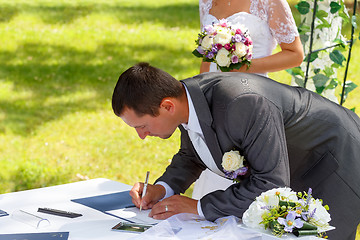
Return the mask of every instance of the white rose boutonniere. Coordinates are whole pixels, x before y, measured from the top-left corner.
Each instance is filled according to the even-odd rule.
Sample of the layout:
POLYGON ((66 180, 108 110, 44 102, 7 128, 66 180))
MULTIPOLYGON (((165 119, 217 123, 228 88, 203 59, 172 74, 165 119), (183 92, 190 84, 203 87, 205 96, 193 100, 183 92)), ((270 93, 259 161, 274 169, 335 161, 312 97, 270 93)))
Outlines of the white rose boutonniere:
POLYGON ((236 178, 240 175, 244 175, 248 172, 248 167, 244 165, 245 160, 243 156, 240 155, 239 151, 235 151, 231 150, 232 151, 227 152, 223 155, 222 162, 222 166, 225 172, 225 175, 237 182, 236 178))

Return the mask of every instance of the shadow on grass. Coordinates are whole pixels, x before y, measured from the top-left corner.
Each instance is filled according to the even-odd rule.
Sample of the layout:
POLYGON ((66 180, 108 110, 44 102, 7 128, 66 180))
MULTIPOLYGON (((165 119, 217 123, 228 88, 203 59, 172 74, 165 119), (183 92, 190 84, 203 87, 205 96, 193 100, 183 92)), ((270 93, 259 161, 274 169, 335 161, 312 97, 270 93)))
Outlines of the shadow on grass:
POLYGON ((138 24, 146 22, 151 23, 155 22, 163 24, 170 27, 182 27, 199 28, 198 5, 197 1, 191 4, 175 3, 169 5, 154 7, 140 5, 136 6, 129 6, 120 2, 117 4, 95 3, 65 5, 64 3, 59 4, 53 3, 46 6, 33 5, 25 3, 13 4, 3 4, 0 8, 0 22, 8 22, 18 14, 32 14, 37 16, 42 19, 43 22, 49 24, 68 24, 73 22, 77 19, 93 14, 100 14, 113 15, 121 22, 125 24, 138 24))
POLYGON ((116 44, 107 44, 98 46, 97 50, 93 52, 76 51, 72 48, 67 48, 51 45, 26 44, 20 47, 14 52, 0 52, 0 79, 6 79, 12 83, 13 90, 19 93, 24 92, 24 97, 19 96, 9 99, 0 98, 0 109, 5 112, 0 132, 10 131, 21 136, 26 136, 44 123, 58 119, 68 114, 84 111, 95 111, 105 106, 111 108, 110 101, 112 92, 120 73, 132 65, 143 60, 144 52, 148 52, 146 61, 167 71, 168 61, 172 59, 172 71, 180 71, 188 67, 181 61, 185 58, 192 58, 188 52, 181 49, 168 49, 164 46, 156 45, 149 50, 148 45, 138 46, 120 46, 116 44), (132 52, 131 57, 126 53, 132 52), (76 94, 81 96, 75 98, 76 94), (175 60, 173 56, 178 56, 175 60), (83 94, 89 92, 91 94, 83 94))

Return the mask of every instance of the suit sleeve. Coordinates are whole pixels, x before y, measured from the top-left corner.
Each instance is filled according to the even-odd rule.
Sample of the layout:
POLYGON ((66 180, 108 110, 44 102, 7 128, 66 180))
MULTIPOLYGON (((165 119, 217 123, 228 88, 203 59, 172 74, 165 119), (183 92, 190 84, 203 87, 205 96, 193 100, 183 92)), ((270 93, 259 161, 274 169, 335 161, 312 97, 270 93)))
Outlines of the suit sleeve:
POLYGON ((235 148, 240 149, 250 166, 250 176, 246 178, 239 183, 234 184, 224 191, 216 191, 205 196, 201 200, 201 207, 206 219, 213 221, 220 217, 234 215, 241 218, 244 212, 255 199, 258 196, 264 191, 277 187, 289 186, 290 182, 290 174, 285 134, 283 120, 281 112, 274 104, 262 96, 253 93, 243 95, 232 101, 227 107, 225 121, 228 135, 234 144, 235 148))
POLYGON ((166 169, 165 173, 155 182, 162 181, 166 182, 173 190, 177 194, 184 193, 190 186, 200 175, 203 170, 207 167, 198 158, 195 154, 193 147, 186 131, 180 125, 181 135, 181 144, 179 152, 173 157, 170 165, 166 169))

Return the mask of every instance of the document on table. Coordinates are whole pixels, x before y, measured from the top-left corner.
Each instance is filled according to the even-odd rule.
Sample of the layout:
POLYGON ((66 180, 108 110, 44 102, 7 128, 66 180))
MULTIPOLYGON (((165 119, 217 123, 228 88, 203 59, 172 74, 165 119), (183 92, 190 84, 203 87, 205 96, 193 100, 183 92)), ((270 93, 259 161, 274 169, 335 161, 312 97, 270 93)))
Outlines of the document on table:
POLYGON ((111 194, 99 195, 91 197, 76 199, 70 200, 72 201, 89 207, 100 211, 104 212, 112 210, 125 208, 129 207, 133 207, 135 206, 132 202, 130 194, 129 196, 129 191, 124 191, 120 192, 114 193, 111 194))
POLYGON ((124 191, 110 194, 101 195, 84 198, 76 199, 71 200, 71 201, 79 203, 89 207, 122 219, 135 223, 157 224, 160 220, 156 220, 148 216, 150 210, 144 210, 140 211, 132 202, 131 198, 128 191, 124 191))
POLYGON ((161 222, 161 220, 157 220, 152 218, 148 216, 151 210, 152 209, 146 210, 142 209, 142 211, 138 210, 140 209, 136 207, 132 207, 128 208, 125 208, 108 211, 105 211, 108 213, 128 220, 135 223, 147 224, 151 224, 154 225, 160 222, 161 222))

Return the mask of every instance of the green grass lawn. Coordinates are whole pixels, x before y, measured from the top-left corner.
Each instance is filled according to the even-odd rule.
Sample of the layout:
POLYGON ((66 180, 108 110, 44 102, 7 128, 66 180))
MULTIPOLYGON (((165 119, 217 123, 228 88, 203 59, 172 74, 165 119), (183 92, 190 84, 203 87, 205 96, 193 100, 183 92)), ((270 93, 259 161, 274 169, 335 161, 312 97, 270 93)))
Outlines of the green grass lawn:
MULTIPOLYGON (((138 138, 137 134, 112 113, 111 104, 111 95, 119 74, 127 68, 140 61, 147 61, 180 79, 191 77, 199 72, 200 61, 191 54, 199 28, 198 0, 109 0, 105 1, 87 0, 60 0, 56 1, 42 0, 0 0, 0 183, 0 193, 4 193, 83 180, 83 179, 104 177, 131 185, 137 181, 143 181, 145 170, 151 170, 150 182, 154 181, 164 170, 174 152, 179 148, 178 131, 168 140, 150 138, 143 141, 138 138)), ((348 78, 359 85, 360 51, 357 41, 353 51, 348 78)), ((356 113, 360 112, 359 87, 350 95, 344 106, 351 108, 356 107, 356 113)), ((283 71, 269 75, 274 79, 286 83, 290 82, 290 76, 283 71)))

